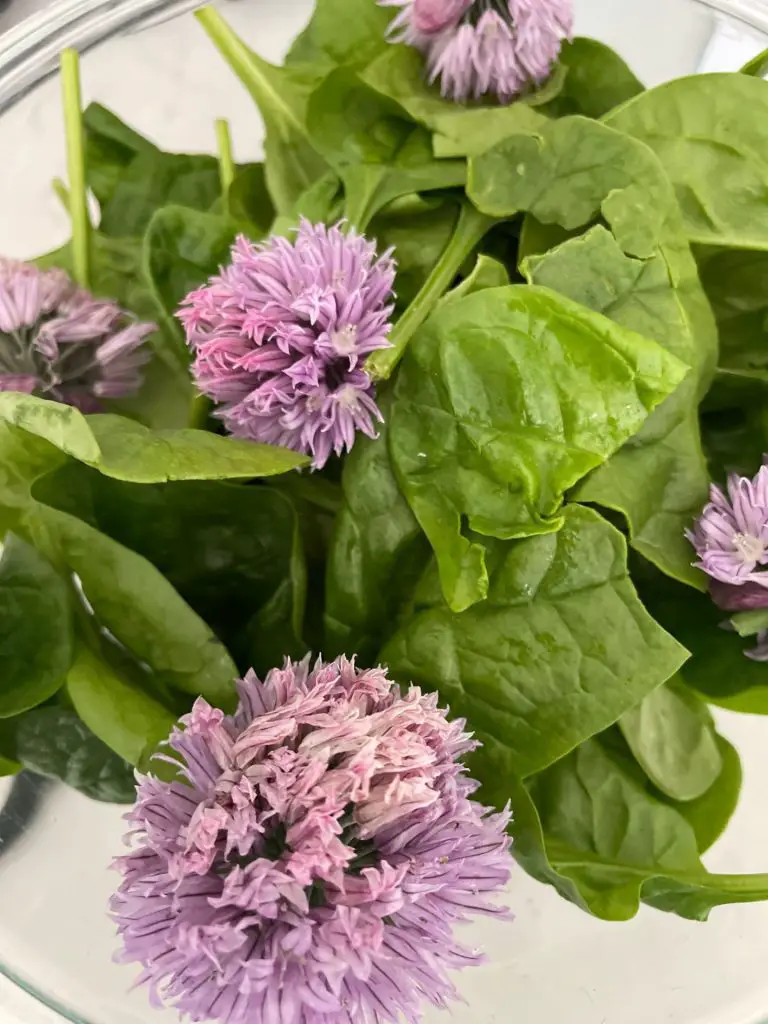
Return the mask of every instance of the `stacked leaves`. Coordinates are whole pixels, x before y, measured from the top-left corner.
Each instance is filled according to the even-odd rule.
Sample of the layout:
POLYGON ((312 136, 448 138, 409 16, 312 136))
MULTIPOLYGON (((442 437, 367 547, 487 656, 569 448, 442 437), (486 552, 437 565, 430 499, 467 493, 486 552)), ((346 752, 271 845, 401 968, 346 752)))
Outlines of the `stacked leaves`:
MULTIPOLYGON (((708 482, 733 469, 753 472, 767 444, 768 177, 768 84, 747 74, 698 76, 646 91, 616 54, 592 40, 575 39, 547 85, 510 106, 452 104, 425 83, 420 54, 384 41, 388 14, 368 0, 319 0, 314 16, 280 68, 263 62, 210 10, 199 19, 262 112, 266 132, 264 165, 241 166, 223 197, 216 158, 164 153, 98 105, 87 110, 88 182, 102 209, 92 254, 94 289, 159 325, 148 383, 136 401, 97 417, 27 396, 0 396, 0 523, 7 532, 0 576, 5 673, 0 687, 0 771, 27 765, 103 799, 131 799, 130 765, 141 765, 196 693, 229 706, 235 674, 308 652, 356 655, 362 665, 383 661, 395 677, 436 691, 484 742, 472 765, 488 801, 513 804, 515 853, 525 869, 585 909, 607 919, 629 919, 640 903, 702 919, 715 904, 768 898, 768 876, 711 876, 699 858, 726 826, 741 787, 738 754, 715 731, 708 703, 766 714, 766 668, 743 657, 741 636, 765 627, 759 615, 736 617, 736 630, 723 631, 683 532, 706 501, 708 482), (239 442, 187 425, 200 419, 175 310, 185 294, 219 268, 236 233, 288 232, 301 216, 333 223, 342 217, 396 251, 398 308, 392 348, 371 358, 386 423, 377 441, 360 438, 350 456, 315 474, 294 472, 307 461, 287 451, 239 442)), ((67 247, 40 264, 68 266, 67 247)))

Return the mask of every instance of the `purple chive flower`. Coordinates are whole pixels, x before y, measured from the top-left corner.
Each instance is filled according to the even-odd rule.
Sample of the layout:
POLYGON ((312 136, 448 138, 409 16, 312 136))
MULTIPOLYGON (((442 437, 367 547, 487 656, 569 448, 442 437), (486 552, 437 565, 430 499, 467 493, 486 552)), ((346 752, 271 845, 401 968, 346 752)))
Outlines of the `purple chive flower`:
POLYGON ((377 0, 381 5, 401 8, 390 25, 390 38, 395 42, 404 42, 421 50, 425 56, 430 81, 440 80, 442 94, 458 102, 490 94, 507 103, 532 85, 541 83, 548 77, 559 54, 563 40, 572 36, 572 0, 377 0))
POLYGON ((0 258, 0 391, 19 391, 75 406, 84 412, 99 411, 103 399, 127 397, 137 392, 142 384, 142 368, 151 356, 143 341, 157 328, 154 324, 137 322, 113 301, 97 299, 79 287, 60 269, 41 270, 32 265, 0 258))
POLYGON ((443 1008, 456 994, 446 970, 479 963, 481 956, 454 941, 453 927, 472 913, 505 914, 490 898, 506 884, 510 873, 508 812, 492 813, 470 798, 476 787, 458 759, 475 746, 461 721, 449 722, 434 698, 413 687, 401 693, 381 668, 363 671, 343 657, 331 663, 287 662, 260 682, 251 671, 239 686, 240 706, 228 717, 199 698, 168 742, 185 763, 183 783, 140 776, 130 852, 117 862, 124 879, 111 905, 124 946, 120 960, 141 963, 156 1005, 171 1003, 194 1021, 217 1020, 230 1024, 381 1024, 418 1020, 422 1000, 443 1008))
POLYGON ((195 354, 193 372, 200 391, 222 405, 217 413, 233 436, 283 446, 312 455, 314 468, 322 468, 332 453, 351 449, 358 431, 375 438, 375 422, 381 420, 371 380, 363 368, 364 358, 371 352, 388 346, 395 266, 390 251, 377 258, 375 245, 351 229, 313 225, 304 219, 294 240, 276 237, 255 245, 241 236, 233 246, 231 263, 205 286, 188 295, 178 315, 186 329, 188 341, 195 354))
MULTIPOLYGON (((768 587, 768 573, 759 571, 758 567, 768 564, 768 465, 763 465, 753 480, 730 473, 727 484, 728 496, 718 487, 712 484, 709 502, 691 530, 686 531, 686 536, 698 553, 698 560, 695 564, 716 581, 734 587, 750 585, 749 596, 754 599, 755 587, 768 587)), ((719 603, 728 601, 728 597, 722 587, 714 589, 719 603)))

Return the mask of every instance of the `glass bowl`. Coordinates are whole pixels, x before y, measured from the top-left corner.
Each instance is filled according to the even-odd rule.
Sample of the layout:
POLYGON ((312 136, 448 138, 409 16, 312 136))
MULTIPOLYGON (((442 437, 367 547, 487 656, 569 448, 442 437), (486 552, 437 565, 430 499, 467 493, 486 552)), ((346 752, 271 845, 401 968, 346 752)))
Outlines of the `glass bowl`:
MULTIPOLYGON (((61 0, 4 35, 0 42, 0 191, 4 199, 0 228, 0 253, 23 258, 54 248, 68 236, 67 220, 50 187, 51 178, 64 172, 64 141, 56 67, 59 50, 72 45, 82 52, 84 100, 98 99, 168 150, 213 150, 215 117, 229 118, 239 161, 260 156, 260 126, 249 97, 216 54, 189 13, 196 0, 61 0)), ((716 910, 707 926, 644 909, 634 921, 616 926, 592 919, 519 871, 508 892, 516 924, 482 923, 464 938, 487 949, 489 964, 458 979, 467 1003, 451 1015, 456 1024, 637 1024, 757 1024, 768 1016, 768 905, 730 906, 716 910)), ((177 1015, 150 1010, 145 991, 129 993, 131 970, 111 963, 115 932, 105 910, 116 879, 108 865, 121 848, 122 809, 91 802, 71 790, 30 776, 0 781, 0 1014, 1 1024, 44 1024, 64 1019, 80 1024, 148 1024, 177 1020, 177 1015)), ((689 0, 576 0, 578 34, 596 36, 616 48, 649 85, 693 71, 734 69, 768 45, 768 3, 722 0, 707 5, 689 0)), ((707 858, 711 870, 765 871, 768 831, 763 782, 768 764, 762 721, 721 713, 721 730, 740 749, 745 769, 744 797, 728 832, 707 858)), ((309 14, 313 0, 223 0, 221 7, 237 31, 266 58, 278 60, 309 14)), ((426 1024, 435 1024, 446 1015, 427 1013, 426 1024)))

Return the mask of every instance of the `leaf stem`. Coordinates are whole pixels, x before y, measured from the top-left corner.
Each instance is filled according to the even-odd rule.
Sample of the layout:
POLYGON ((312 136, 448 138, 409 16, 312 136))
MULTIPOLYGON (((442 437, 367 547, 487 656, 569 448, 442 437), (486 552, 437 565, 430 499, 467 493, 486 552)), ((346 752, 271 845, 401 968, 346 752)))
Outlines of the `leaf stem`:
POLYGON ((70 205, 69 192, 63 180, 59 177, 55 177, 52 181, 51 185, 54 192, 57 197, 62 204, 65 210, 69 213, 70 205))
POLYGON ((436 303, 448 289, 464 262, 497 219, 481 213, 466 200, 462 205, 453 235, 435 266, 419 292, 395 325, 390 336, 391 347, 373 353, 367 361, 366 370, 375 381, 388 379, 400 361, 411 338, 432 311, 436 303))
POLYGON ((218 154, 220 178, 225 210, 229 213, 229 191, 234 179, 236 170, 229 124, 227 120, 220 118, 215 121, 218 154))
POLYGON ((82 288, 88 288, 90 279, 90 244, 91 226, 88 208, 85 167, 85 137, 82 114, 79 55, 74 49, 65 49, 61 55, 61 74, 67 153, 67 163, 69 183, 69 209, 72 228, 72 262, 74 279, 82 288))

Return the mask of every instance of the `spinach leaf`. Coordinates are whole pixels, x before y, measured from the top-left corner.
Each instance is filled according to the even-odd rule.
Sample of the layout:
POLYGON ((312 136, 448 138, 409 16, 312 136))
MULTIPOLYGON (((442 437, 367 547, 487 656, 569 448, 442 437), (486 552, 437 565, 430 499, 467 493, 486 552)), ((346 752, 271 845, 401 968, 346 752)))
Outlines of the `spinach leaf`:
POLYGON ((306 584, 306 571, 297 515, 292 501, 272 488, 196 482, 139 486, 111 480, 77 464, 70 464, 39 483, 35 492, 38 499, 80 518, 153 564, 188 604, 208 624, 244 670, 252 666, 259 672, 279 664, 286 655, 301 656, 305 652, 301 640, 306 584))
MULTIPOLYGON (((357 653, 363 664, 373 662, 384 638, 391 631, 393 619, 415 584, 429 556, 429 548, 415 518, 399 489, 389 458, 385 426, 378 440, 360 438, 345 461, 342 479, 344 504, 337 517, 327 563, 326 594, 326 655, 357 653)), ((381 404, 386 420, 391 402, 386 398, 381 404)))
POLYGON ((673 679, 646 696, 636 707, 625 713, 619 721, 622 733, 634 756, 650 779, 663 794, 679 801, 690 801, 699 798, 715 783, 723 767, 712 718, 704 703, 678 680, 673 679))
POLYGON ((5 539, 0 562, 0 649, 3 653, 3 671, 0 680, 0 718, 8 718, 43 703, 62 686, 73 657, 72 616, 67 585, 51 565, 33 548, 12 534, 5 539))
POLYGON ((176 716, 137 687, 120 678, 107 662, 80 644, 67 678, 67 693, 75 710, 87 727, 120 758, 131 765, 136 765, 146 747, 155 745, 167 738, 176 721, 176 716))
POLYGON ((26 536, 24 524, 30 502, 30 489, 35 480, 53 470, 66 461, 66 457, 58 448, 39 437, 0 421, 0 538, 9 530, 16 530, 26 536))
MULTIPOLYGON (((610 920, 627 920, 636 914, 641 899, 653 906, 691 919, 705 920, 713 906, 765 899, 768 894, 768 875, 709 875, 699 860, 696 834, 683 816, 646 790, 621 752, 593 739, 529 782, 529 790, 539 815, 544 841, 544 852, 552 870, 577 888, 580 903, 597 916, 610 920)), ((517 855, 526 854, 539 838, 533 829, 517 837, 517 855)), ((571 890, 560 885, 560 891, 567 896, 571 890)))
POLYGON ((86 181, 102 207, 108 204, 114 193, 121 176, 139 154, 161 155, 159 148, 123 122, 110 110, 98 103, 90 103, 83 114, 86 148, 86 181))
POLYGON ((673 806, 688 822, 694 831, 700 854, 709 849, 725 830, 737 806, 742 782, 742 770, 738 753, 731 744, 720 735, 715 736, 722 764, 722 769, 713 785, 697 799, 682 803, 675 802, 673 806))
POLYGON ((209 6, 197 12, 198 19, 211 40, 247 89, 261 112, 266 128, 264 165, 268 191, 278 214, 290 213, 297 199, 328 170, 328 165, 311 140, 307 125, 307 103, 311 92, 324 72, 320 67, 304 64, 281 68, 270 64, 248 48, 216 10, 209 6))
POLYGON ((186 429, 153 431, 137 422, 112 414, 83 415, 74 407, 15 392, 0 393, 0 420, 49 442, 63 452, 113 478, 140 483, 165 482, 171 480, 246 478, 257 476, 270 476, 307 464, 306 458, 288 449, 220 436, 201 430, 186 429))
POLYGON ((706 74, 677 79, 641 94, 606 117, 608 124, 646 143, 656 154, 674 186, 688 239, 699 244, 746 249, 768 248, 768 138, 761 128, 768 116, 768 81, 739 74, 706 74))
POLYGON ((701 432, 711 478, 722 485, 726 483, 727 475, 732 472, 752 477, 763 460, 763 454, 768 448, 768 425, 765 421, 760 406, 751 405, 741 409, 730 408, 722 410, 705 412, 700 416, 701 432))
POLYGON ((235 701, 234 681, 237 671, 226 649, 218 642, 210 629, 182 599, 161 573, 145 559, 74 517, 39 503, 36 512, 35 531, 37 544, 55 563, 65 566, 78 576, 83 591, 101 627, 105 628, 138 660, 155 672, 160 683, 194 696, 201 695, 217 706, 231 707, 235 701))
POLYGON ((564 41, 560 54, 560 61, 567 71, 562 87, 558 95, 543 108, 545 113, 556 116, 579 114, 597 119, 644 91, 644 87, 621 57, 605 44, 591 38, 577 37, 570 41, 564 41))
POLYGON ((563 493, 603 461, 636 432, 652 408, 681 382, 686 369, 661 347, 543 288, 513 286, 487 289, 440 305, 410 344, 398 379, 390 425, 390 447, 400 486, 436 553, 444 592, 451 607, 459 612, 487 595, 484 547, 464 537, 463 523, 481 534, 507 539, 559 529, 563 493))
POLYGON ((186 345, 182 328, 175 315, 181 303, 189 292, 201 286, 231 258, 231 247, 238 233, 238 225, 228 217, 211 213, 203 213, 178 206, 168 206, 158 210, 152 217, 144 237, 142 255, 142 269, 143 279, 154 306, 154 316, 163 327, 168 346, 168 357, 186 368, 191 358, 186 345))
POLYGON ((724 250, 702 260, 700 272, 702 283, 716 318, 720 340, 720 352, 719 365, 724 368, 749 370, 768 367, 768 252, 724 250))
POLYGON ((687 654, 644 610, 627 575, 625 542, 620 534, 594 511, 571 505, 564 511, 562 529, 557 533, 489 547, 490 580, 488 600, 458 615, 436 596, 420 595, 421 606, 384 646, 380 657, 396 677, 438 692, 456 716, 466 717, 484 740, 493 738, 483 751, 500 750, 505 774, 495 779, 476 758, 473 769, 484 786, 497 787, 501 803, 507 800, 506 781, 510 771, 522 777, 544 769, 589 737, 610 725, 677 670, 687 654))
MULTIPOLYGON (((260 163, 252 163, 238 169, 228 192, 228 204, 229 214, 235 221, 252 227, 247 233, 250 238, 267 234, 275 218, 275 211, 267 189, 264 164, 260 163)), ((227 262, 223 258, 220 262, 227 262)))
MULTIPOLYGON (((545 122, 545 118, 533 110, 531 103, 552 98, 552 89, 545 86, 542 96, 532 95, 519 102, 505 105, 459 104, 442 96, 437 85, 428 83, 423 57, 413 46, 388 46, 361 74, 362 79, 382 96, 394 101, 414 120, 435 133, 434 146, 435 155, 442 157, 465 156, 481 152, 515 132, 534 130, 545 122)), ((556 92, 562 81, 558 78, 554 83, 556 92)))
POLYGON ((308 103, 307 118, 313 143, 339 174, 345 189, 347 217, 359 230, 364 230, 374 215, 392 200, 407 194, 461 186, 465 183, 466 169, 463 161, 438 160, 432 155, 431 138, 427 131, 413 125, 399 106, 370 88, 350 70, 340 68, 331 72, 312 94, 308 103))
POLYGON ((768 49, 765 49, 748 62, 740 69, 742 74, 750 75, 755 77, 764 78, 768 72, 768 49))
POLYGON ((364 67, 389 45, 386 38, 387 29, 393 16, 392 12, 367 0, 317 0, 309 23, 294 41, 286 58, 286 64, 327 62, 329 66, 339 64, 357 67, 364 67))
POLYGON ((19 756, 25 768, 33 772, 62 781, 93 799, 116 803, 132 803, 135 798, 135 780, 131 766, 117 756, 89 730, 73 710, 56 707, 46 707, 28 713, 19 719, 17 738, 19 756))

